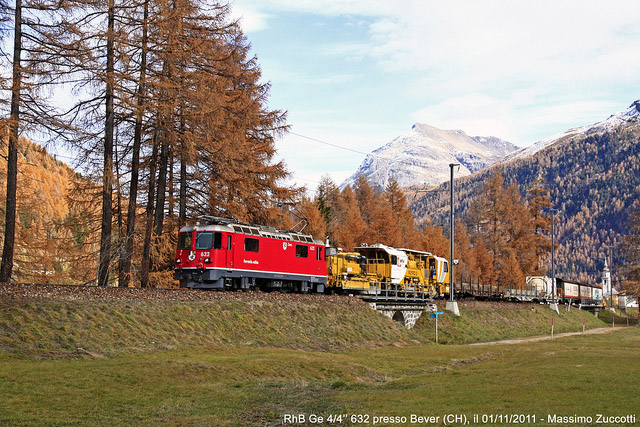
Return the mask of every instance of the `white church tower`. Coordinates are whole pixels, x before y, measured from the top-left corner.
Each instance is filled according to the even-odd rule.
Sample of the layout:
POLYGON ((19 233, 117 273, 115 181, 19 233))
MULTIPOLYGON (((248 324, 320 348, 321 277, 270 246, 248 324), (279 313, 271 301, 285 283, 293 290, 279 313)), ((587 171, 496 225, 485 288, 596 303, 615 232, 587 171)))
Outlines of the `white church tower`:
POLYGON ((611 310, 615 310, 612 306, 612 286, 611 273, 606 259, 605 258, 604 270, 603 268, 602 279, 603 287, 602 292, 603 290, 603 299, 606 299, 606 304, 609 305, 611 310))

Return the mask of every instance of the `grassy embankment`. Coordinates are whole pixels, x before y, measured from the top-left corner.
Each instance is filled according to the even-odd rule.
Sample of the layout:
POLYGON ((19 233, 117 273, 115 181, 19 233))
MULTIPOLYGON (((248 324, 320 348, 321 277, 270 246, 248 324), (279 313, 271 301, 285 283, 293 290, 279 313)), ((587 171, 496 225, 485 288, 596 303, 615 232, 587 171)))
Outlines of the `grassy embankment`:
MULTIPOLYGON (((536 414, 537 424, 549 414, 574 415, 624 415, 636 412, 640 366, 640 332, 635 328, 622 328, 614 333, 570 337, 559 340, 513 345, 436 345, 429 343, 430 320, 423 319, 415 331, 407 331, 360 303, 343 301, 332 305, 312 298, 298 301, 260 300, 255 301, 173 302, 136 301, 132 302, 41 301, 0 300, 0 424, 179 425, 282 425, 284 414, 344 415, 342 426, 356 414, 368 416, 371 424, 374 416, 393 416, 461 414, 536 414), (599 393, 597 389, 616 378, 616 393, 599 393)), ((503 328, 497 326, 523 316, 527 325, 537 324, 547 334, 551 324, 547 307, 515 306, 505 307, 460 303, 463 318, 441 317, 441 337, 461 332, 461 341, 497 339, 496 333, 476 332, 494 328, 509 339, 527 328, 529 336, 539 334, 530 326, 503 328)), ((556 332, 581 330, 583 314, 575 309, 557 316, 556 332)), ((591 315, 595 327, 604 324, 591 315)))
MULTIPOLYGON (((121 301, 80 301, 0 299, 0 351, 27 357, 53 357, 84 354, 95 357, 178 348, 182 346, 227 345, 292 348, 310 350, 341 350, 363 346, 433 342, 435 337, 435 321, 424 314, 413 330, 409 331, 372 310, 358 299, 343 297, 324 298, 320 297, 281 298, 277 295, 254 298, 241 295, 234 298, 209 301, 163 301, 143 300, 121 301)), ((587 330, 607 325, 588 312, 573 308, 569 311, 561 307, 559 315, 542 305, 468 302, 459 302, 462 316, 456 317, 447 312, 439 318, 439 343, 456 344, 491 341, 521 337, 550 334, 552 316, 556 333, 581 331, 585 320, 587 330)), ((607 312, 600 315, 607 321, 611 317, 607 312)), ((444 303, 439 302, 439 310, 444 311, 444 303)))
MULTIPOLYGON (((438 301, 438 311, 446 312, 438 320, 438 333, 439 343, 448 344, 456 344, 482 342, 486 342, 541 335, 550 335, 552 323, 554 324, 554 333, 575 332, 581 332, 584 324, 586 329, 592 329, 607 326, 604 322, 589 312, 577 309, 573 307, 567 310, 567 306, 559 305, 559 313, 550 310, 547 305, 533 304, 522 304, 495 302, 458 301, 461 317, 452 316, 444 310, 446 302, 438 301)), ((416 325, 415 331, 430 341, 435 340, 435 320, 425 316, 421 316, 416 325)), ((607 320, 606 314, 602 313, 601 317, 607 320)))
POLYGON ((52 357, 77 356, 99 357, 130 353, 146 352, 192 346, 227 345, 261 347, 276 347, 314 350, 347 349, 356 346, 376 346, 408 342, 417 338, 396 322, 390 322, 358 299, 333 297, 328 300, 320 297, 280 298, 279 294, 258 299, 240 295, 234 298, 206 301, 64 301, 0 299, 0 351, 26 357, 52 357))

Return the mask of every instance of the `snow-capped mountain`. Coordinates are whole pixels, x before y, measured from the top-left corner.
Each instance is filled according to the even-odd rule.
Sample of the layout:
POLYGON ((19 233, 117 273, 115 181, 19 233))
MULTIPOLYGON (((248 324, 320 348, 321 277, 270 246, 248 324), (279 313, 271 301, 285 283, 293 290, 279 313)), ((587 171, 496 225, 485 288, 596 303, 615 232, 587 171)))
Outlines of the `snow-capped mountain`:
POLYGON ((402 186, 429 184, 438 184, 449 179, 449 163, 460 163, 460 169, 456 172, 456 176, 464 176, 484 168, 496 162, 519 148, 513 144, 495 137, 469 136, 460 130, 443 130, 424 124, 414 124, 410 132, 396 138, 387 144, 375 150, 367 156, 357 171, 343 183, 342 187, 353 183, 359 175, 364 175, 372 185, 384 188, 392 176, 402 186))
POLYGON ((640 100, 635 100, 627 110, 613 114, 606 120, 589 125, 579 127, 570 129, 562 133, 546 138, 526 147, 505 156, 500 162, 507 162, 517 158, 522 158, 530 156, 552 145, 561 141, 566 141, 582 137, 614 130, 622 125, 635 127, 640 125, 640 100))

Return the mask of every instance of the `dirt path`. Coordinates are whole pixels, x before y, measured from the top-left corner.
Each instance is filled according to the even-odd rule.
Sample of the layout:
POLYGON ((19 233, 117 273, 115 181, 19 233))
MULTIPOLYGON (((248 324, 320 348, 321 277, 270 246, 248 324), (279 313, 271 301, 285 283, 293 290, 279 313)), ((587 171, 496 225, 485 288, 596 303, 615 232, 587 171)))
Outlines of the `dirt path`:
MULTIPOLYGON (((543 335, 545 336, 540 336, 520 338, 497 341, 476 343, 472 343, 467 345, 487 345, 510 344, 541 341, 552 339, 550 335, 543 335)), ((571 332, 554 334, 553 339, 574 335, 593 334, 601 334, 626 329, 628 326, 619 326, 615 327, 606 327, 587 330, 584 332, 571 332)))

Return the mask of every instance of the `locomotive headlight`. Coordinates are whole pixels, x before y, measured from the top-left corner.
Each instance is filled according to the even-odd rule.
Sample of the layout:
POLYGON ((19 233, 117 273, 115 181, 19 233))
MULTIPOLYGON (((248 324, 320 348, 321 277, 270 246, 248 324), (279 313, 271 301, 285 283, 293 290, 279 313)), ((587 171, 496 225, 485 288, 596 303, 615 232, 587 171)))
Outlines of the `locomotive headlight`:
POLYGON ((204 262, 208 264, 209 263, 211 262, 211 259, 209 258, 205 258, 204 262))
POLYGON ((175 262, 176 264, 180 264, 181 263, 181 259, 179 258, 177 258, 175 262))

